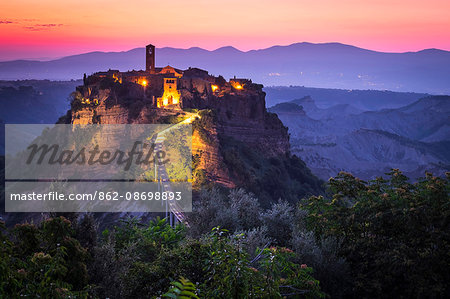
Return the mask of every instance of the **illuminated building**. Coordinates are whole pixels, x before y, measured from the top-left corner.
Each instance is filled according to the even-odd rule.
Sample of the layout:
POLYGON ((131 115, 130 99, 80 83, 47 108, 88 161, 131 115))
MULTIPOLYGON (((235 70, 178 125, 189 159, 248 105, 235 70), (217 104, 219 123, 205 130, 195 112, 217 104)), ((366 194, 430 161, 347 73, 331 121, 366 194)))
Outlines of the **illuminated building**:
MULTIPOLYGON (((105 72, 98 72, 88 77, 87 85, 93 85, 102 82, 103 86, 108 86, 108 84, 124 84, 128 85, 127 89, 118 89, 120 93, 123 90, 129 90, 130 98, 144 98, 147 100, 151 99, 150 106, 156 108, 181 109, 183 106, 183 96, 190 96, 188 101, 192 101, 193 97, 201 98, 205 100, 209 97, 215 97, 222 98, 224 94, 231 91, 238 92, 251 92, 252 81, 247 79, 238 79, 235 77, 228 82, 221 76, 217 77, 210 75, 207 71, 197 68, 190 67, 185 70, 181 70, 168 65, 162 68, 155 66, 155 54, 156 49, 154 45, 150 44, 146 46, 146 61, 145 70, 134 70, 123 72, 116 70, 109 70, 105 72)), ((94 101, 87 99, 84 103, 91 103, 94 101)), ((105 101, 97 101, 99 104, 105 101)))
POLYGON ((177 88, 177 78, 164 78, 164 82, 163 89, 164 91, 162 97, 157 98, 157 106, 158 108, 167 106, 172 105, 177 105, 180 103, 180 99, 181 95, 179 90, 177 88))

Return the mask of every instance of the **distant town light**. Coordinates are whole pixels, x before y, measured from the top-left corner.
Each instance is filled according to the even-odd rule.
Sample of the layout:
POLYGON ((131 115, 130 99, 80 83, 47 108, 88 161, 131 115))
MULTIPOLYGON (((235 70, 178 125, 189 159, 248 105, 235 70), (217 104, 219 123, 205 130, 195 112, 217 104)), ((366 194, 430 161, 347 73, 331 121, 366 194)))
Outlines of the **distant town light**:
POLYGON ((145 87, 146 85, 147 87, 148 82, 146 80, 142 80, 141 85, 145 87))
POLYGON ((240 84, 235 84, 234 87, 236 89, 243 89, 243 86, 240 84))
POLYGON ((211 88, 213 92, 217 91, 219 87, 216 85, 211 85, 211 88))

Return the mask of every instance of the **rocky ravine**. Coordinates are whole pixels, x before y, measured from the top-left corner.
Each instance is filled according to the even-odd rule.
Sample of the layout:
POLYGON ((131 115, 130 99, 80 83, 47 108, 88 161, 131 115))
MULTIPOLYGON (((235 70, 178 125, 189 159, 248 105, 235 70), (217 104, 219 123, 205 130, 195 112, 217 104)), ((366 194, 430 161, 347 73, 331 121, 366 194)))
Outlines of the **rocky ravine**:
POLYGON ((363 179, 368 179, 383 175, 392 168, 398 168, 413 178, 424 176, 426 170, 438 175, 442 175, 450 169, 450 157, 447 150, 450 145, 450 133, 448 124, 450 120, 450 96, 434 96, 424 98, 409 105, 396 109, 386 109, 378 111, 359 112, 351 107, 339 105, 325 109, 318 108, 310 97, 276 105, 268 109, 277 114, 289 130, 291 138, 292 152, 300 157, 316 175, 324 179, 334 176, 340 171, 347 171, 363 179))

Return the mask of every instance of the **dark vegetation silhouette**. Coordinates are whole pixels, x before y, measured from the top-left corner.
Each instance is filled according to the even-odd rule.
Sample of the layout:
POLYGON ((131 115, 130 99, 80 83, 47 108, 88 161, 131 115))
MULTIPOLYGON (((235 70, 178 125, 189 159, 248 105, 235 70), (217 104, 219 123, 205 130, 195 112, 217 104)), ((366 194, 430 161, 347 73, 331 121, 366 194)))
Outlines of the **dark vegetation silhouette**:
POLYGON ((2 222, 0 237, 0 293, 2 297, 39 296, 43 298, 155 298, 162 296, 176 298, 319 298, 328 295, 334 298, 378 298, 413 297, 440 298, 448 294, 449 238, 449 176, 442 178, 429 175, 412 184, 400 171, 393 169, 385 180, 381 178, 367 182, 358 179, 347 173, 342 173, 328 182, 328 190, 325 196, 311 196, 294 204, 281 200, 264 209, 255 195, 242 189, 224 190, 213 188, 203 188, 194 202, 194 211, 189 217, 190 228, 180 225, 172 227, 163 219, 157 218, 145 224, 137 218, 126 218, 100 232, 93 214, 51 214, 39 223, 23 223, 7 228, 2 222))

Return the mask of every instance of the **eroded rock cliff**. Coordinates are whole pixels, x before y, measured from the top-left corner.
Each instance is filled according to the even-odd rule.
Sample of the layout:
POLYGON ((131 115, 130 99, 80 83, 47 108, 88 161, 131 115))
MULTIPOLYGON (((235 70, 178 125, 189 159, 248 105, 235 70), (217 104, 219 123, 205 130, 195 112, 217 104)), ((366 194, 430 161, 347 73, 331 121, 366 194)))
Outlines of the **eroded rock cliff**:
POLYGON ((224 87, 220 93, 214 93, 204 84, 185 84, 181 86, 182 101, 179 107, 163 108, 154 107, 154 96, 143 93, 139 94, 139 87, 129 83, 129 93, 123 86, 113 85, 105 87, 105 83, 99 82, 95 85, 78 87, 77 92, 81 94, 88 94, 92 100, 88 103, 81 103, 74 97, 71 109, 63 122, 77 124, 142 124, 175 123, 198 112, 199 117, 193 124, 193 141, 192 152, 194 164, 194 180, 212 182, 228 187, 234 187, 242 184, 242 180, 232 176, 223 158, 225 153, 220 141, 229 138, 245 144, 256 151, 263 153, 267 158, 287 155, 289 151, 289 139, 287 131, 277 116, 266 111, 265 102, 265 95, 261 85, 249 83, 244 90, 234 90, 229 87, 224 87))

